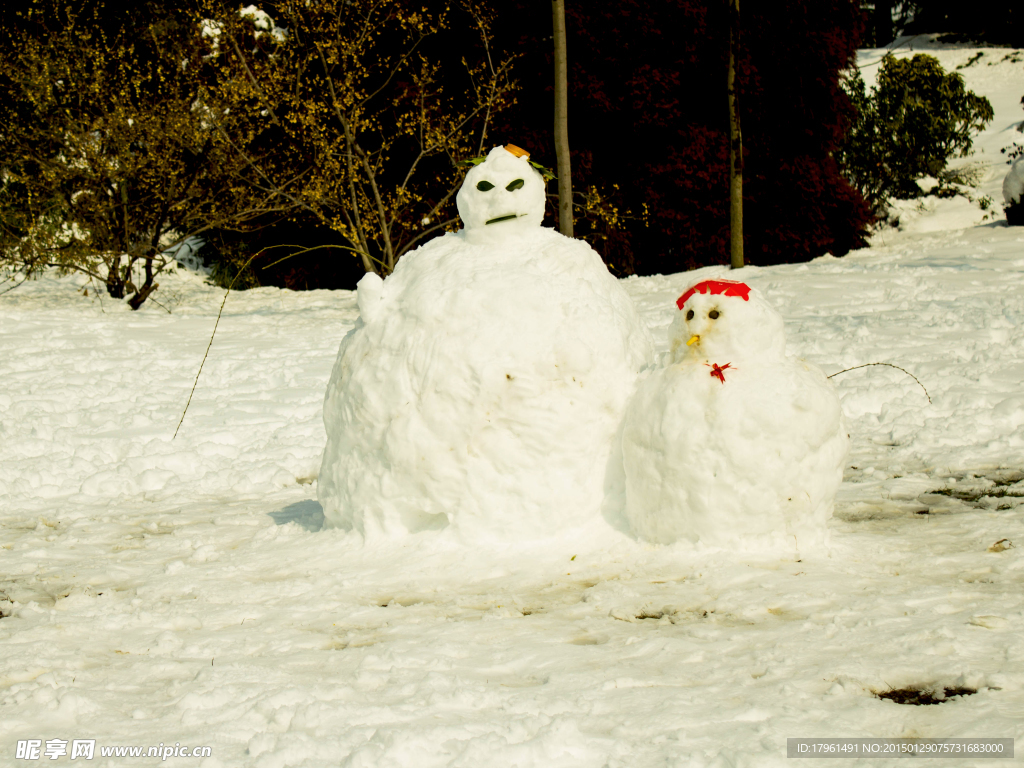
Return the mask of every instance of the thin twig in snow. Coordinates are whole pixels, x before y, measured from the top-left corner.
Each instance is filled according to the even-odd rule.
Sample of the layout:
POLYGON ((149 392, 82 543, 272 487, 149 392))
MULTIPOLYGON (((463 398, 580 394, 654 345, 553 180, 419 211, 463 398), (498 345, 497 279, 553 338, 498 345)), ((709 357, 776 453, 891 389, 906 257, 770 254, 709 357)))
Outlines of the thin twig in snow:
POLYGON ((885 366, 894 368, 906 374, 916 381, 925 393, 930 405, 932 400, 927 390, 917 377, 912 374, 908 371, 896 365, 880 362, 874 362, 856 366, 839 371, 828 376, 829 379, 840 374, 866 367, 873 366, 885 366))

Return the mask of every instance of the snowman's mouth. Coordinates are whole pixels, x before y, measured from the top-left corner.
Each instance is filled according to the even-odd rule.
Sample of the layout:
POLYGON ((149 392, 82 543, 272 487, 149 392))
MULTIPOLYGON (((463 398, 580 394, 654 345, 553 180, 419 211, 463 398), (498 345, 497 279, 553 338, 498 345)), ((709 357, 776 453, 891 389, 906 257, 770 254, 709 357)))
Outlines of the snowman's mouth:
POLYGON ((513 213, 491 219, 485 222, 485 225, 489 225, 491 224, 518 218, 521 215, 513 213))

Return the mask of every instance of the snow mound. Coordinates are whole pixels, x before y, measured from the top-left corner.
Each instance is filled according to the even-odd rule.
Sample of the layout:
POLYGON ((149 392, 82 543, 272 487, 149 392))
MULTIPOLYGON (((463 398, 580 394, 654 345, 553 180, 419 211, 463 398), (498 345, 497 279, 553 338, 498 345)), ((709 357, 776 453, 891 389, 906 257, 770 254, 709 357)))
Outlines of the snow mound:
POLYGON ((368 276, 359 284, 360 321, 342 342, 325 398, 324 417, 328 441, 319 478, 319 494, 327 526, 355 529, 368 538, 450 527, 465 539, 528 539, 548 536, 599 520, 610 456, 623 410, 640 370, 652 357, 652 342, 629 297, 588 244, 540 227, 545 182, 527 161, 498 148, 468 173, 457 202, 467 228, 434 240, 405 256, 386 280, 368 276))
POLYGON ((715 547, 804 550, 817 548, 827 543, 827 524, 841 480, 848 439, 836 393, 824 375, 811 364, 786 356, 783 319, 758 292, 741 283, 713 280, 700 283, 679 297, 680 308, 670 328, 670 364, 647 375, 629 405, 623 426, 623 457, 626 473, 627 515, 635 534, 659 544, 687 540, 715 547))
POLYGON ((1008 204, 1015 203, 1019 203, 1024 192, 1024 157, 1018 157, 1013 163, 1009 171, 1003 180, 1002 189, 1004 202, 1008 204))

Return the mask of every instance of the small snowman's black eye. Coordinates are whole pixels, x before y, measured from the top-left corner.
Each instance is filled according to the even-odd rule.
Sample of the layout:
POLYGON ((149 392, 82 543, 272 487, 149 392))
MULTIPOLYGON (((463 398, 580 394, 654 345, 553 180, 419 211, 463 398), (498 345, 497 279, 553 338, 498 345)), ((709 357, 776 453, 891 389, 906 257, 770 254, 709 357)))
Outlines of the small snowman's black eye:
POLYGON ((688 321, 692 320, 694 316, 694 312, 692 309, 687 312, 686 319, 688 321))
POLYGON ((488 191, 494 188, 493 184, 485 180, 483 180, 476 185, 478 190, 483 191, 488 191))
POLYGON ((525 183, 523 179, 516 179, 508 184, 506 187, 506 191, 514 191, 519 189, 523 187, 525 183))
POLYGON ((708 316, 708 317, 713 320, 719 318, 720 314, 717 309, 712 309, 708 316))

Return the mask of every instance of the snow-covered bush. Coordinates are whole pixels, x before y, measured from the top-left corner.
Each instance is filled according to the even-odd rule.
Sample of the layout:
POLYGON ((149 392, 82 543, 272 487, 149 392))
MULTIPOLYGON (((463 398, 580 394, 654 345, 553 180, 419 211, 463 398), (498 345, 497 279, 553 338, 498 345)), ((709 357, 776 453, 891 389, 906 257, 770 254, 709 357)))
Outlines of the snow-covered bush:
POLYGON ((9 14, 0 32, 0 158, 4 158, 0 201, 0 267, 30 274, 48 267, 88 274, 104 286, 111 297, 125 300, 135 310, 157 289, 160 273, 173 265, 179 245, 214 227, 244 228, 245 223, 269 209, 280 213, 282 204, 230 181, 245 161, 219 137, 231 131, 228 116, 212 124, 209 114, 224 115, 224 110, 212 103, 198 43, 201 37, 184 14, 151 5, 127 15, 99 3, 79 7, 54 0, 37 0, 9 14))
POLYGON ((928 176, 940 181, 928 194, 950 196, 958 192, 956 178, 945 171, 950 158, 967 156, 971 151, 973 134, 983 129, 993 117, 992 106, 987 99, 967 90, 960 74, 946 72, 936 58, 923 54, 900 60, 890 54, 883 59, 876 85, 867 93, 859 71, 853 71, 845 80, 845 90, 860 113, 838 157, 846 174, 879 212, 890 198, 911 199, 925 194, 917 181, 928 176))
POLYGON ((1008 225, 1019 226, 1024 225, 1024 157, 1018 157, 1013 163, 1003 182, 1002 188, 1004 199, 1004 209, 1008 225))
POLYGON ((138 308, 157 288, 160 273, 174 262, 167 252, 193 235, 208 243, 203 259, 229 262, 211 276, 233 278, 254 253, 268 256, 252 265, 259 275, 289 255, 317 253, 325 262, 340 261, 338 253, 354 254, 366 271, 390 272, 402 254, 456 223, 453 200, 463 173, 455 162, 481 153, 495 112, 512 101, 511 58, 499 59, 490 45, 489 16, 468 0, 449 10, 424 11, 405 3, 264 0, 259 6, 231 7, 209 0, 183 8, 147 1, 126 14, 103 2, 69 5, 58 0, 31 0, 6 14, 0 40, 0 266, 27 272, 49 267, 85 272, 105 286, 110 295, 138 308), (296 229, 310 239, 327 230, 327 240, 291 239, 296 229), (270 238, 266 233, 281 226, 290 234, 270 238), (463 48, 465 23, 474 31, 463 48))

